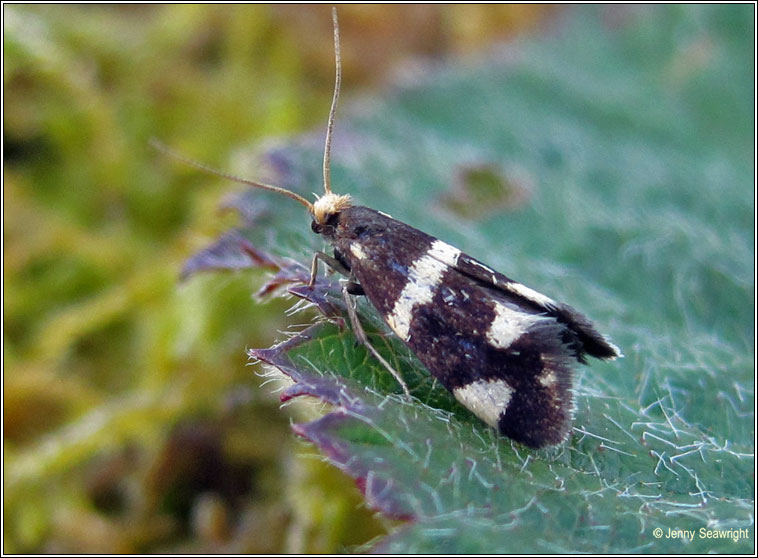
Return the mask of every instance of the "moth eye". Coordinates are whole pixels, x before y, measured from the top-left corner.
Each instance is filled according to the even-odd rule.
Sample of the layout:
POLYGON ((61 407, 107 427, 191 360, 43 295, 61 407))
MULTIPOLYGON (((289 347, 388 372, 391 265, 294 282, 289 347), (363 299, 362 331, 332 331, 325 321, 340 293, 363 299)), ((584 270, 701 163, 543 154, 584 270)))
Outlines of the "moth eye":
POLYGON ((313 232, 317 234, 321 234, 323 231, 323 226, 315 221, 316 220, 312 220, 311 224, 311 228, 313 232))

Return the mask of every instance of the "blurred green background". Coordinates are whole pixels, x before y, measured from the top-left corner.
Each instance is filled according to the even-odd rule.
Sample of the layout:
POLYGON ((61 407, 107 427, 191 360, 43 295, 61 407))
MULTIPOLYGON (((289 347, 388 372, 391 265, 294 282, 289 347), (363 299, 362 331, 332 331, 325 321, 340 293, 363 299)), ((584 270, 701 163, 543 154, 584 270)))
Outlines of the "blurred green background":
MULTIPOLYGON (((246 362, 244 348, 269 346, 290 321, 280 300, 261 306, 250 299, 262 276, 251 272, 200 276, 180 285, 178 275, 184 260, 236 221, 216 209, 226 193, 240 189, 174 163, 147 146, 153 135, 197 159, 222 168, 231 168, 230 153, 255 152, 263 139, 323 129, 332 92, 333 70, 330 6, 4 6, 4 58, 3 319, 4 551, 78 553, 141 552, 330 552, 365 542, 390 526, 363 508, 354 483, 320 462, 309 447, 292 439, 286 415, 246 362)), ((490 44, 521 34, 553 33, 565 10, 547 6, 340 6, 345 98, 381 89, 408 60, 441 61, 485 51, 490 44)), ((608 10, 609 22, 623 12, 608 10)))

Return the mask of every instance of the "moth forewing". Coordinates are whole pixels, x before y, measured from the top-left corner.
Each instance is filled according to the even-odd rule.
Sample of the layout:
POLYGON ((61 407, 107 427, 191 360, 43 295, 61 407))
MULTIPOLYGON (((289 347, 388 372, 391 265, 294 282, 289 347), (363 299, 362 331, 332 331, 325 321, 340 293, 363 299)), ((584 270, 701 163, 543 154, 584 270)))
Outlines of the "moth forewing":
POLYGON ((524 296, 534 291, 511 287, 518 284, 475 260, 454 247, 375 210, 356 205, 341 212, 325 234, 334 246, 335 254, 392 331, 405 342, 429 371, 465 406, 485 422, 509 437, 532 447, 562 443, 569 432, 573 411, 571 365, 586 354, 581 338, 590 332, 597 338, 603 339, 582 315, 568 323, 563 319, 563 306, 542 295, 524 296), (580 331, 572 330, 572 324, 581 322, 580 331), (472 267, 482 272, 471 273, 472 267))

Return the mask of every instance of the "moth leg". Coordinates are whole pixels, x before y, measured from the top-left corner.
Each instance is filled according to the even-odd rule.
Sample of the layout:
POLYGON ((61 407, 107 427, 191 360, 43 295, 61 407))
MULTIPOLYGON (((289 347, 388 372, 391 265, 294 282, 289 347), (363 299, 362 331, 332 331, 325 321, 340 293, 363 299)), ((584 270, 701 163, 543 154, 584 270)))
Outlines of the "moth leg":
POLYGON ((408 387, 400 375, 379 353, 371 344, 360 322, 355 308, 353 304, 354 301, 350 298, 350 285, 356 285, 355 283, 347 282, 342 284, 342 293, 353 329, 359 342, 361 342, 369 351, 395 378, 400 384, 406 396, 410 399, 411 397, 408 387))
POLYGON ((350 275, 350 271, 341 263, 335 258, 323 252, 318 251, 314 253, 311 265, 311 272, 308 287, 311 288, 314 286, 317 274, 318 274, 318 259, 322 260, 325 264, 335 271, 343 275, 348 276, 350 275))

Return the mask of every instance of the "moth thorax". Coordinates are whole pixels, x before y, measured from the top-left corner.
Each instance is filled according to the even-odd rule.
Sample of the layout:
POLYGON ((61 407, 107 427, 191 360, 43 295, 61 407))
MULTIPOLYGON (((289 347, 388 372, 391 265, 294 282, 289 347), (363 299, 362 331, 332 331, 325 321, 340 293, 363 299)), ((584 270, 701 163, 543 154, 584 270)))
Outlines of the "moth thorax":
POLYGON ((319 198, 313 204, 313 217, 315 222, 322 225, 326 223, 330 216, 337 214, 353 205, 351 196, 347 195, 338 195, 330 192, 319 198))

